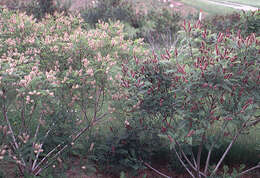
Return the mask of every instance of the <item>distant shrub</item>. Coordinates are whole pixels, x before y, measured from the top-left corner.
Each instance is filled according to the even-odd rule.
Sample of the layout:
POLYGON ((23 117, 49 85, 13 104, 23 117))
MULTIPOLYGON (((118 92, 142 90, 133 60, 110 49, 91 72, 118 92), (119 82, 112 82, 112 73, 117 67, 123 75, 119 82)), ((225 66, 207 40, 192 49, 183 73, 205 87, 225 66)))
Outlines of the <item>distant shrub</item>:
POLYGON ((233 30, 237 30, 239 27, 240 22, 241 18, 241 14, 236 12, 234 12, 234 13, 226 15, 214 15, 216 16, 206 18, 203 22, 204 25, 208 28, 214 31, 215 32, 226 32, 228 30, 232 31, 233 30))
POLYGON ((52 15, 56 12, 59 13, 63 12, 65 16, 69 14, 69 9, 71 5, 72 0, 64 0, 66 1, 60 0, 33 0, 25 5, 18 8, 20 11, 24 11, 29 15, 33 15, 37 20, 41 20, 43 18, 48 14, 52 15))
POLYGON ((94 27, 96 23, 100 20, 104 21, 115 20, 119 20, 125 25, 125 29, 127 33, 129 38, 133 39, 140 38, 144 38, 145 42, 148 42, 153 45, 158 44, 163 45, 161 44, 167 45, 165 44, 166 40, 169 43, 173 41, 176 33, 180 28, 179 24, 181 17, 178 13, 174 12, 170 12, 167 8, 161 9, 150 9, 146 12, 136 12, 135 8, 131 2, 118 0, 106 0, 102 1, 98 1, 94 5, 90 6, 80 12, 83 18, 83 19, 94 27))
POLYGON ((256 10, 258 11, 253 11, 240 13, 236 12, 232 14, 226 15, 217 15, 213 17, 210 17, 203 21, 203 24, 209 29, 215 32, 232 32, 236 33, 240 30, 240 34, 244 36, 244 37, 249 35, 250 34, 255 32, 256 36, 260 36, 260 10, 256 10))

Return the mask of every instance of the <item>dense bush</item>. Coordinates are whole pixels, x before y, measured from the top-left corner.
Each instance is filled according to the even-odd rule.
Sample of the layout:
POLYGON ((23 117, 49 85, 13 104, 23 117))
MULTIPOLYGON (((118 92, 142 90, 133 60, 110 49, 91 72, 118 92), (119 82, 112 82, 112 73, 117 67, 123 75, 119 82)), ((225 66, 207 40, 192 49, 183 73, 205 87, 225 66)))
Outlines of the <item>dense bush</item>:
POLYGON ((15 0, 7 0, 9 1, 4 1, 0 3, 0 5, 4 5, 5 6, 10 10, 18 10, 21 12, 26 12, 27 15, 33 15, 37 20, 41 20, 43 18, 48 14, 49 14, 53 15, 55 12, 59 12, 59 13, 63 12, 65 14, 63 15, 68 15, 70 6, 71 6, 71 0, 33 0, 27 1, 21 0, 23 1, 15 0))
POLYGON ((176 48, 171 52, 166 51, 166 55, 158 56, 155 55, 146 61, 137 63, 134 69, 125 66, 123 82, 129 84, 124 86, 128 92, 128 101, 121 101, 127 103, 129 111, 136 118, 148 117, 151 119, 161 120, 166 125, 162 129, 171 142, 171 146, 177 155, 180 161, 192 177, 211 176, 215 175, 218 169, 232 146, 239 136, 260 122, 259 114, 260 97, 259 93, 260 71, 260 58, 259 53, 260 47, 254 33, 244 39, 239 33, 238 35, 219 33, 220 34, 212 33, 206 29, 202 29, 200 23, 193 25, 184 22, 183 26, 184 31, 180 33, 181 39, 176 48), (221 156, 212 172, 209 172, 211 154, 223 143, 223 139, 219 138, 226 138, 230 143, 221 156), (208 154, 205 163, 205 167, 204 171, 200 171, 201 157, 203 146, 207 149, 208 154), (198 157, 193 156, 196 152, 198 157))
POLYGON ((92 6, 87 7, 86 9, 82 10, 81 14, 85 21, 93 26, 100 20, 104 21, 115 20, 119 20, 125 25, 125 29, 128 34, 128 37, 132 39, 141 38, 153 45, 157 44, 166 46, 167 45, 171 45, 174 41, 175 34, 180 28, 179 23, 182 17, 176 12, 170 12, 170 10, 165 8, 151 9, 147 10, 147 12, 142 12, 144 11, 137 12, 132 2, 117 0, 105 0, 103 1, 98 1, 92 6))
POLYGON ((85 157, 94 161, 103 171, 118 175, 119 172, 132 170, 136 173, 140 169, 144 168, 145 162, 168 160, 169 167, 179 168, 181 163, 191 175, 197 177, 215 174, 223 160, 235 160, 233 154, 226 156, 233 144, 233 153, 239 153, 242 149, 235 149, 239 146, 234 145, 239 135, 243 134, 259 122, 259 82, 260 78, 259 43, 254 33, 244 37, 248 33, 253 32, 257 34, 258 16, 249 16, 246 20, 248 25, 245 31, 236 34, 228 33, 216 33, 214 28, 210 26, 211 31, 199 24, 192 25, 184 22, 182 31, 178 31, 179 39, 174 49, 166 50, 164 54, 149 54, 142 40, 131 40, 141 36, 152 45, 162 44, 178 30, 180 17, 166 10, 136 14, 130 4, 117 0, 107 0, 98 2, 94 8, 83 11, 84 20, 90 20, 91 28, 79 17, 68 14, 58 14, 55 9, 39 21, 23 13, 9 11, 4 9, 0 10, 0 120, 0 162, 9 161, 17 165, 20 175, 47 175, 44 169, 65 159, 61 155, 65 149, 70 150, 68 156, 85 157), (201 171, 199 166, 205 164, 205 170, 201 171), (106 15, 98 17, 103 9, 106 15), (169 145, 176 155, 169 152, 169 145), (218 163, 216 167, 210 167, 214 163, 218 163), (118 18, 123 24, 117 22, 118 18), (175 163, 178 158, 180 163, 175 163))
POLYGON ((235 33, 239 32, 244 37, 250 35, 250 34, 255 32, 256 36, 260 36, 260 12, 259 10, 257 11, 252 11, 240 13, 236 12, 232 14, 226 15, 217 15, 213 17, 206 18, 203 22, 204 26, 213 31, 217 33, 218 32, 223 32, 221 33, 230 32, 235 33))
POLYGON ((134 54, 140 57, 148 54, 140 40, 132 41, 124 39, 123 26, 119 22, 113 23, 98 23, 95 29, 87 31, 81 28, 83 23, 81 18, 74 16, 64 16, 56 13, 52 16, 48 16, 37 23, 33 18, 21 13, 9 11, 4 9, 1 13, 0 59, 0 92, 1 120, 5 129, 1 131, 5 136, 0 148, 1 158, 15 162, 18 166, 21 174, 32 174, 37 175, 50 165, 51 165, 65 148, 69 147, 86 131, 108 116, 113 110, 107 108, 111 99, 120 87, 118 80, 120 76, 119 66, 127 60, 130 64, 134 54))
POLYGON ((96 135, 96 145, 93 151, 93 155, 91 155, 91 159, 94 160, 99 167, 103 172, 118 176, 120 172, 127 172, 136 175, 141 170, 146 168, 144 163, 151 163, 154 161, 165 162, 165 165, 169 164, 172 169, 181 165, 176 164, 176 156, 170 153, 169 144, 163 139, 159 137, 158 133, 161 133, 161 127, 153 123, 143 120, 133 120, 126 121, 115 125, 115 122, 109 126, 109 130, 106 134, 100 133, 96 135))

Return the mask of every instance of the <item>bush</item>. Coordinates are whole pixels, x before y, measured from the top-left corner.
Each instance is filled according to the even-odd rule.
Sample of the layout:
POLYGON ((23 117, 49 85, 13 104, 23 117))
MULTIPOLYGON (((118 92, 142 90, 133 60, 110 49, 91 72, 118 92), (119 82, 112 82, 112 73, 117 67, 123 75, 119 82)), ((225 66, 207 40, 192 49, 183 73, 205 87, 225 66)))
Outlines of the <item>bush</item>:
POLYGON ((127 66, 123 66, 124 72, 123 83, 129 84, 124 86, 128 92, 128 100, 122 101, 126 103, 132 118, 142 118, 146 117, 156 120, 160 120, 165 125, 161 127, 165 134, 161 136, 170 140, 172 148, 182 164, 192 177, 211 176, 215 175, 217 171, 230 149, 239 136, 246 132, 260 122, 259 113, 260 98, 259 91, 260 68, 259 43, 254 33, 245 38, 238 34, 234 34, 212 33, 206 29, 202 29, 200 22, 193 25, 184 22, 183 26, 184 30, 179 33, 181 40, 177 43, 177 47, 172 51, 160 56, 155 55, 143 62, 137 63, 135 67, 131 69, 127 66), (223 139, 219 138, 224 138, 229 141, 229 145, 222 154, 213 170, 209 174, 209 168, 211 155, 217 148, 223 144, 223 139), (203 147, 207 148, 207 153, 204 172, 200 171, 200 166, 202 164, 202 155, 203 147), (196 159, 194 153, 198 153, 196 159))
POLYGON ((175 34, 180 28, 179 23, 181 19, 180 14, 174 12, 170 12, 170 10, 165 8, 153 10, 153 9, 149 10, 146 12, 137 12, 133 4, 127 1, 115 0, 106 0, 102 1, 99 1, 94 5, 82 10, 81 14, 85 21, 93 26, 100 20, 105 21, 114 20, 119 20, 125 25, 125 29, 128 34, 128 38, 134 39, 139 38, 144 38, 145 42, 148 42, 154 46, 161 45, 166 46, 173 43, 175 38, 175 34))
POLYGON ((19 7, 18 10, 26 12, 27 15, 32 15, 39 21, 47 15, 52 15, 56 12, 59 13, 63 13, 64 15, 68 15, 69 13, 69 9, 71 5, 72 0, 64 0, 66 1, 58 0, 34 0, 24 5, 19 7))
POLYGON ((224 15, 217 15, 213 17, 211 17, 203 21, 203 24, 209 29, 216 33, 219 32, 226 33, 224 32, 228 32, 237 33, 239 30, 239 33, 245 37, 251 34, 251 33, 255 33, 257 35, 255 36, 260 36, 260 30, 259 32, 260 26, 259 27, 260 21, 260 10, 252 12, 247 12, 239 13, 235 12, 235 13, 223 16, 224 15))
POLYGON ((94 150, 92 158, 97 164, 101 170, 105 172, 114 175, 118 177, 120 172, 125 171, 135 176, 141 170, 146 168, 144 162, 163 161, 167 163, 170 151, 168 147, 168 143, 164 140, 159 138, 158 133, 160 133, 160 128, 157 128, 153 125, 133 119, 129 121, 129 126, 127 122, 119 125, 109 127, 109 132, 105 134, 101 132, 99 135, 100 139, 97 139, 96 146, 94 150))
POLYGON ((0 118, 3 122, 3 126, 8 131, 0 148, 1 158, 15 163, 19 168, 21 174, 38 175, 51 165, 66 148, 70 148, 81 135, 109 116, 112 111, 107 109, 110 101, 120 88, 120 83, 117 82, 121 75, 119 68, 121 64, 126 62, 131 63, 134 54, 141 58, 147 52, 143 44, 140 40, 133 41, 124 39, 123 25, 118 22, 112 23, 99 22, 96 29, 87 31, 82 28, 84 25, 81 18, 72 15, 66 16, 56 13, 52 16, 48 15, 39 22, 24 13, 14 12, 3 9, 1 13, 0 59, 0 98, 1 113, 0 118))

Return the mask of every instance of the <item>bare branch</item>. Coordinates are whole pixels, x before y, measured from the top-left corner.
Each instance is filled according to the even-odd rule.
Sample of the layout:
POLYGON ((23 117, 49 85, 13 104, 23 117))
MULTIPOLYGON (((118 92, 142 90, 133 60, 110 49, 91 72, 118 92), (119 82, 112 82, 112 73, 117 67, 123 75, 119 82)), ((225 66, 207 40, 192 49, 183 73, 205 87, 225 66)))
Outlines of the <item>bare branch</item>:
POLYGON ((196 178, 195 177, 193 174, 185 164, 178 153, 175 147, 173 147, 174 150, 179 160, 184 167, 191 176, 192 178, 196 178))
MULTIPOLYGON (((40 153, 41 152, 37 152, 37 154, 32 166, 32 170, 35 170, 35 167, 39 157, 40 153)), ((46 133, 44 137, 45 140, 49 134, 51 130, 50 128, 46 133)), ((40 149, 42 149, 43 143, 40 145, 40 149)))
POLYGON ((236 140, 240 134, 241 130, 237 132, 237 133, 233 138, 229 145, 226 149, 226 150, 217 164, 215 168, 211 174, 210 176, 215 175, 215 174, 222 162, 229 151, 236 140))
POLYGON ((260 168, 260 162, 259 164, 255 166, 240 173, 239 174, 238 176, 241 176, 255 169, 256 169, 260 168))
POLYGON ((167 178, 171 178, 171 177, 164 174, 154 168, 148 164, 149 163, 144 162, 144 165, 151 169, 158 174, 163 177, 167 178))
MULTIPOLYGON (((19 146, 15 137, 15 135, 12 129, 12 127, 8 118, 7 113, 5 106, 5 104, 2 109, 3 111, 5 121, 7 122, 8 128, 11 134, 11 136, 13 140, 14 146, 15 144, 15 149, 18 150, 19 148, 19 146)), ((18 152, 19 157, 21 158, 22 164, 25 168, 26 166, 26 164, 20 153, 18 152)))
MULTIPOLYGON (((38 123, 35 133, 33 140, 32 146, 33 146, 34 148, 35 144, 39 130, 41 122, 38 121, 38 123)), ((32 151, 29 162, 32 167, 32 160, 33 156, 32 156, 34 153, 33 148, 32 151)), ((41 115, 39 119, 40 120, 41 120, 42 114, 41 115)), ((37 155, 39 153, 38 151, 37 155)))

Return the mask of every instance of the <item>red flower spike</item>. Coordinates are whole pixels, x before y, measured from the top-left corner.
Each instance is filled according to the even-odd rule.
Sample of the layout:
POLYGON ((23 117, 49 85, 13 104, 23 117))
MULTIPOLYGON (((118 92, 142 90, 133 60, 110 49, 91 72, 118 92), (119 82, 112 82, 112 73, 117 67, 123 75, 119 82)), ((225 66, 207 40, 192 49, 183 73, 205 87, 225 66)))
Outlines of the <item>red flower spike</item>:
POLYGON ((164 99, 161 98, 160 101, 159 105, 162 106, 163 104, 164 99))
POLYGON ((169 135, 168 136, 168 137, 171 143, 174 141, 172 137, 169 135))
POLYGON ((178 52, 176 47, 175 49, 175 54, 176 58, 178 56, 178 52))
POLYGON ((218 38, 217 41, 219 43, 223 41, 224 34, 222 33, 220 33, 218 38))
POLYGON ((201 75, 202 78, 204 78, 204 72, 202 72, 201 75))
POLYGON ((204 28, 204 33, 203 31, 202 36, 205 40, 206 38, 207 32, 206 28, 204 28))
POLYGON ((217 43, 215 46, 216 54, 217 55, 219 55, 219 51, 217 43))
POLYGON ((177 68, 178 72, 179 72, 185 75, 186 74, 185 69, 185 65, 181 66, 180 64, 177 64, 177 66, 178 70, 177 68))
POLYGON ((183 27, 186 32, 186 22, 184 18, 184 20, 183 27))
POLYGON ((217 38, 217 42, 218 41, 221 35, 221 33, 219 33, 217 38))
POLYGON ((224 132, 224 137, 226 137, 230 135, 228 132, 224 132))
POLYGON ((141 70, 141 74, 144 74, 144 66, 142 66, 141 70))
POLYGON ((143 122, 143 119, 141 119, 139 120, 140 124, 141 126, 143 122))
POLYGON ((227 117, 223 120, 230 121, 234 119, 231 117, 227 117))
POLYGON ((201 28, 201 24, 199 19, 196 23, 195 28, 199 28, 200 29, 201 28))
POLYGON ((248 100, 247 101, 245 104, 253 104, 253 99, 251 98, 248 100))
POLYGON ((188 31, 191 32, 191 26, 189 21, 188 24, 188 31))
POLYGON ((113 154, 115 153, 115 147, 113 145, 111 149, 113 154))
POLYGON ((168 50, 166 48, 166 52, 168 56, 168 58, 171 58, 171 56, 168 50))
POLYGON ((195 132, 194 130, 190 130, 188 134, 187 133, 187 137, 191 137, 195 132))
POLYGON ((166 128, 162 126, 161 131, 163 133, 165 133, 167 129, 166 128))
POLYGON ((241 33, 240 35, 241 31, 242 30, 238 30, 237 35, 239 38, 240 40, 241 38, 241 33))
POLYGON ((202 86, 203 88, 207 88, 208 87, 208 83, 204 83, 202 86))

